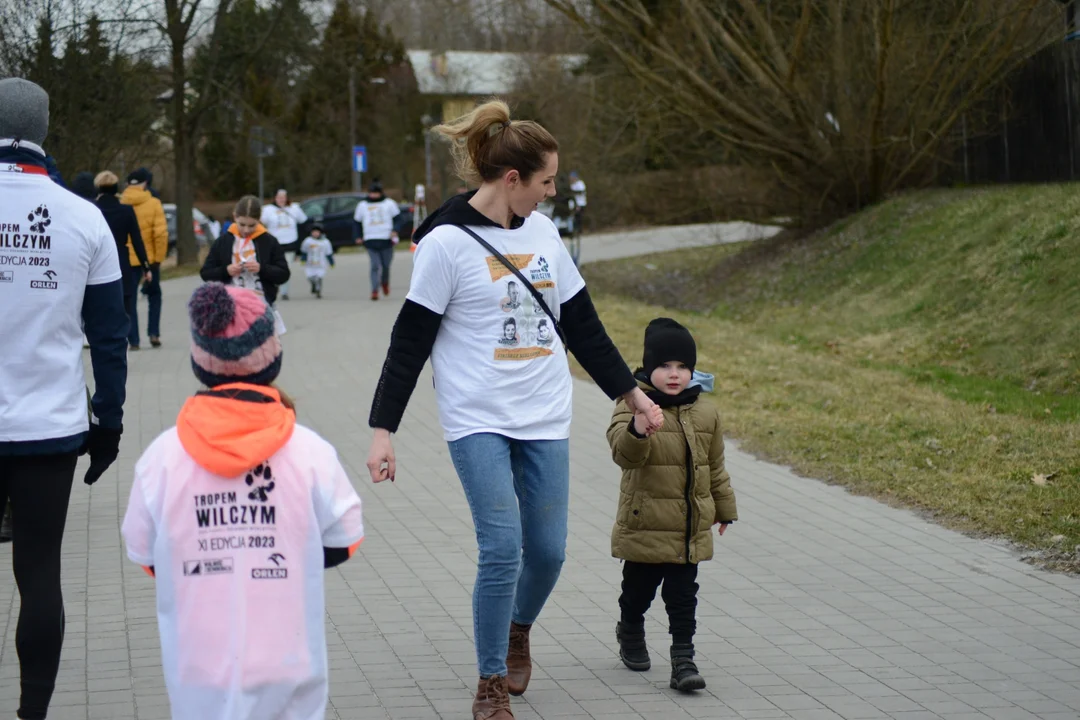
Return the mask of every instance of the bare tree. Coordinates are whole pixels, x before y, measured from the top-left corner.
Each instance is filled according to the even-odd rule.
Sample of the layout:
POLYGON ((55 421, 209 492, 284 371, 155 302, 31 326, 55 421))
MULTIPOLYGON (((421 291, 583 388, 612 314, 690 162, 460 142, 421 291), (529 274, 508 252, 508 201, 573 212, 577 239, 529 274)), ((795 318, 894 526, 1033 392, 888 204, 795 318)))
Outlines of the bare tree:
POLYGON ((776 208, 809 223, 875 202, 892 191, 930 181, 936 163, 948 156, 950 132, 1008 73, 1059 34, 1064 21, 1060 4, 1050 0, 650 0, 546 0, 574 22, 666 106, 718 140, 730 153, 730 159, 770 169, 776 180, 798 200, 798 207, 776 208))

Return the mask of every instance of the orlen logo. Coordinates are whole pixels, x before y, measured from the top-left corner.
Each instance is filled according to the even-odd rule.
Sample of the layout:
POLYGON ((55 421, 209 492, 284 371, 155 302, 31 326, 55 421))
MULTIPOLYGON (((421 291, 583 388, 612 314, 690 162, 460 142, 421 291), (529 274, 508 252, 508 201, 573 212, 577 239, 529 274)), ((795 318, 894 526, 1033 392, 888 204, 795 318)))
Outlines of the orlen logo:
POLYGON ((30 280, 30 287, 33 289, 46 289, 53 290, 58 289, 58 283, 53 280, 58 274, 52 270, 47 270, 42 274, 49 279, 47 280, 30 280))

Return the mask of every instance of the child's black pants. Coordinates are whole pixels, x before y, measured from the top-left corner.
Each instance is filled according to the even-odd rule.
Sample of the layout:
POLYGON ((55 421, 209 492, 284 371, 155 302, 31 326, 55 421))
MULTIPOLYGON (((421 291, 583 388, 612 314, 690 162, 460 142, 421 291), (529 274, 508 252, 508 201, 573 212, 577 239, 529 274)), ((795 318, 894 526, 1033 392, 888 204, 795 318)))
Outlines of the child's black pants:
POLYGON ((697 564, 654 563, 640 563, 626 560, 623 567, 622 593, 620 597, 621 621, 624 626, 639 627, 644 623, 644 615, 654 600, 657 588, 662 586, 661 593, 669 618, 669 631, 673 639, 673 644, 691 644, 696 630, 696 612, 698 585, 696 581, 698 570, 697 564))

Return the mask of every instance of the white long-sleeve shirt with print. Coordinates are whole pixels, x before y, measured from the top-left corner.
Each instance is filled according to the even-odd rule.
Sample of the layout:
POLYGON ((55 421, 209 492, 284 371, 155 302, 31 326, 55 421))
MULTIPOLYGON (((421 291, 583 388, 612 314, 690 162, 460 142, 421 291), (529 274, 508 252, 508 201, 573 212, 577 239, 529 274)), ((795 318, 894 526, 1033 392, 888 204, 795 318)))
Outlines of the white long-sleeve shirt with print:
POLYGON ((361 503, 333 447, 313 431, 297 423, 288 442, 264 462, 237 478, 224 478, 208 472, 186 453, 175 426, 158 437, 139 459, 122 530, 130 560, 154 570, 164 676, 174 718, 209 720, 324 720, 329 678, 325 630, 324 547, 355 549, 364 537, 361 503))

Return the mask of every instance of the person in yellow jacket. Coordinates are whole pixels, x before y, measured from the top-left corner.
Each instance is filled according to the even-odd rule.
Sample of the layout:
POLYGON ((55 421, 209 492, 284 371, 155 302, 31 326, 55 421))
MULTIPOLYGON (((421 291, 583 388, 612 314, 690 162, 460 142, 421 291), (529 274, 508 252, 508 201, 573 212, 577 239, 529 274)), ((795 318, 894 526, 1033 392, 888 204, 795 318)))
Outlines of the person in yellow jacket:
MULTIPOLYGON (((143 167, 129 173, 126 187, 121 198, 122 203, 132 206, 135 212, 146 251, 152 278, 143 284, 143 294, 147 295, 149 304, 147 333, 152 347, 160 347, 160 323, 162 300, 160 281, 160 268, 168 250, 168 231, 163 205, 149 190, 150 172, 143 167)), ((139 350, 140 342, 136 309, 132 310, 129 346, 131 350, 139 350)), ((138 261, 132 250, 131 261, 133 265, 138 261)))
POLYGON ((615 631, 623 663, 632 670, 645 671, 652 665, 645 643, 644 616, 661 585, 672 637, 670 687, 684 692, 706 687, 694 661, 698 564, 713 558, 712 526, 719 525, 720 536, 737 517, 735 497, 724 462, 724 444, 719 413, 714 405, 700 396, 704 388, 693 381, 698 352, 691 332, 671 318, 657 318, 647 325, 642 366, 635 374, 642 391, 663 410, 664 422, 659 431, 649 433, 647 418, 618 402, 607 435, 616 464, 623 470, 616 524, 612 533, 612 554, 624 561, 620 620, 615 631))

